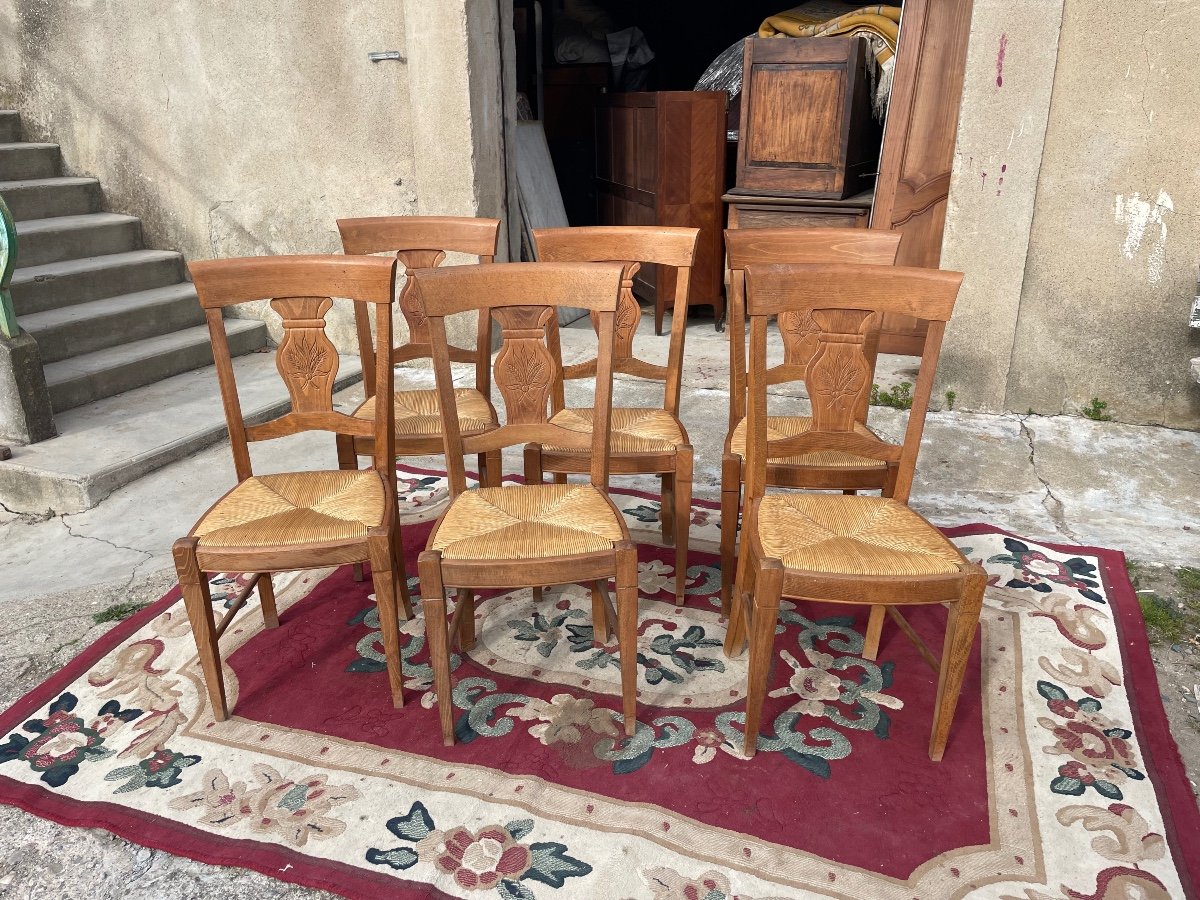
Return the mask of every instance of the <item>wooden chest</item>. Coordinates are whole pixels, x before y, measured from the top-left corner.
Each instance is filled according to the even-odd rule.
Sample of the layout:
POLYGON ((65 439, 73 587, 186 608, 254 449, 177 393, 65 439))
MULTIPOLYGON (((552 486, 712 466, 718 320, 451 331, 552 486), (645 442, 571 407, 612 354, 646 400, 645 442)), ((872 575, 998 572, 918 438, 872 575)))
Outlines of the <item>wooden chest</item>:
POLYGON ((870 92, 866 70, 866 43, 859 38, 754 38, 746 39, 735 193, 839 199, 856 195, 871 187, 878 167, 881 131, 872 116, 870 92))

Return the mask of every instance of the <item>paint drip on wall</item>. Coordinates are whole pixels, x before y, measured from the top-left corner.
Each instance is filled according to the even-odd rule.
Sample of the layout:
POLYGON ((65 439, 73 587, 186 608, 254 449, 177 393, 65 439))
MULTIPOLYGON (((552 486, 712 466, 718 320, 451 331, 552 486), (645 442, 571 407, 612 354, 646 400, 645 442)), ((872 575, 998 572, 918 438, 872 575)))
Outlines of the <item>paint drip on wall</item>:
POLYGON ((1143 255, 1143 248, 1147 246, 1146 257, 1147 276, 1150 282, 1157 285, 1162 279, 1163 269, 1168 230, 1165 215, 1174 211, 1173 201, 1165 191, 1161 190, 1155 200, 1142 199, 1136 191, 1132 196, 1117 195, 1115 199, 1115 222, 1126 229, 1121 249, 1122 256, 1131 261, 1143 255), (1147 245, 1147 231, 1154 242, 1147 245))

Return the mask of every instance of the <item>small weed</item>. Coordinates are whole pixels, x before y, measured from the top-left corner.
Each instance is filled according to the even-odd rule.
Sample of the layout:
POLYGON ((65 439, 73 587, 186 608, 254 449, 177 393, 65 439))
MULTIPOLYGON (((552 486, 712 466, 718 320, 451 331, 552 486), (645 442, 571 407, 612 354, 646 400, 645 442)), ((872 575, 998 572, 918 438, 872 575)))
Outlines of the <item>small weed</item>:
POLYGON ((878 383, 872 385, 870 401, 871 405, 882 406, 903 410, 911 409, 913 401, 911 390, 912 386, 910 382, 905 381, 900 383, 890 391, 880 390, 878 383))
POLYGON ((947 406, 947 409, 952 411, 954 408, 957 395, 955 391, 951 390, 945 393, 945 397, 947 406))
POLYGON ((1151 592, 1138 594, 1138 602, 1147 628, 1153 632, 1155 636, 1167 642, 1174 643, 1183 639, 1186 635, 1186 621, 1172 602, 1151 592))
POLYGON ((93 615, 93 621, 97 624, 121 621, 150 605, 148 603, 126 602, 115 604, 93 615))
POLYGON ((1180 567, 1176 573, 1176 577, 1183 588, 1200 596, 1200 569, 1189 567, 1180 567))
POLYGON ((1084 405, 1080 411, 1083 416, 1095 421, 1112 421, 1113 417, 1106 412, 1108 406, 1107 402, 1100 400, 1099 398, 1093 397, 1089 403, 1084 405))
POLYGON ((1033 408, 1031 407, 1027 409, 1026 415, 1027 417, 1032 416, 1036 414, 1033 408))

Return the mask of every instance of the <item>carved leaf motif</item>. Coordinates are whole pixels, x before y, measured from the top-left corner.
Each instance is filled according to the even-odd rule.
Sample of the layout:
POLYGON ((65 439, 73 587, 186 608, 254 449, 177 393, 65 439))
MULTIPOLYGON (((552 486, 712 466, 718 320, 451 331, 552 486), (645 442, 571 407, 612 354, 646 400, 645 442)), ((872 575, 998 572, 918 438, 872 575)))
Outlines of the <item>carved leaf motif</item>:
POLYGON ((862 376, 865 367, 859 365, 857 360, 842 354, 833 358, 830 364, 820 367, 814 374, 813 390, 823 396, 831 403, 837 403, 846 397, 856 395, 863 383, 862 376))
POLYGON ((511 423, 544 422, 552 378, 552 360, 544 345, 537 341, 516 340, 503 351, 503 358, 498 362, 496 382, 508 409, 507 419, 511 423))
POLYGON ((402 311, 409 323, 410 331, 417 332, 425 326, 428 317, 416 291, 411 288, 413 281, 409 280, 402 291, 399 302, 402 311))
POLYGON ((786 362, 793 365, 807 365, 817 347, 817 336, 822 329, 807 310, 781 312, 777 318, 784 345, 786 362))
POLYGON ((309 390, 323 382, 330 374, 329 360, 330 356, 328 348, 311 335, 305 335, 292 342, 285 357, 285 361, 293 377, 299 381, 302 390, 309 390))

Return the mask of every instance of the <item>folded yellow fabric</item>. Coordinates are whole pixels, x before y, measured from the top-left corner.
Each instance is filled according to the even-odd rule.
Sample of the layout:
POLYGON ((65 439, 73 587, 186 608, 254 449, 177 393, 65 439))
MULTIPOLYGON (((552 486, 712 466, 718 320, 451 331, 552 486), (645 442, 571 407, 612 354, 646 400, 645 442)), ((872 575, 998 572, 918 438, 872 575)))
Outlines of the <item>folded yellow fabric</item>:
POLYGON ((828 7, 815 7, 799 6, 767 18, 758 29, 758 37, 809 37, 862 36, 870 40, 876 60, 881 65, 891 60, 895 53, 901 12, 900 7, 880 5, 864 7, 832 18, 827 17, 828 7))

